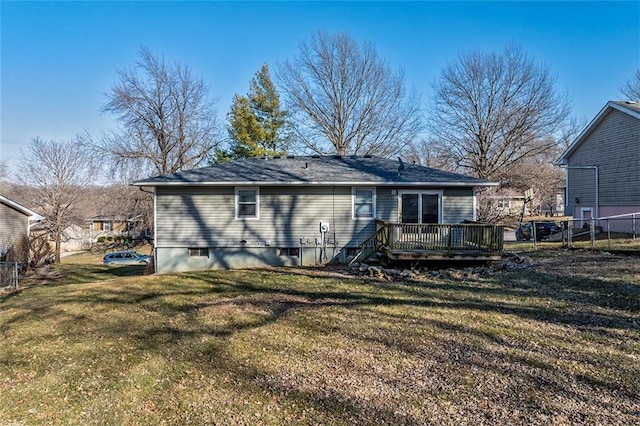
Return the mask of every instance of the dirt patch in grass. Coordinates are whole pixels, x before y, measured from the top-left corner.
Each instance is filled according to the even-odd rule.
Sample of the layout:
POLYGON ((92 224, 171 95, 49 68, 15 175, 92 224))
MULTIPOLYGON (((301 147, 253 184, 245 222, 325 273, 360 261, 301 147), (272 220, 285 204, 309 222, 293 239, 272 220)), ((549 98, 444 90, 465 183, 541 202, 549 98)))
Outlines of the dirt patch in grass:
POLYGON ((635 258, 583 251, 530 252, 533 267, 472 277, 452 274, 425 279, 388 281, 350 275, 341 270, 303 268, 199 272, 154 276, 121 276, 100 265, 63 264, 64 277, 46 286, 35 286, 0 301, 0 424, 498 424, 634 424, 640 414, 640 266, 635 258))

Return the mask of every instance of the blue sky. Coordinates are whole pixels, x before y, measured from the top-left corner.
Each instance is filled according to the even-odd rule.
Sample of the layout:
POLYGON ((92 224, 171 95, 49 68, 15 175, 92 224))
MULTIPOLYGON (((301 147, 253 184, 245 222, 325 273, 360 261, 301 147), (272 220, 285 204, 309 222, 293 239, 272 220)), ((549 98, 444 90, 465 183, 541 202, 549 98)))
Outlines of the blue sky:
POLYGON ((0 4, 1 34, 1 63, 0 157, 14 163, 31 138, 66 139, 85 131, 98 135, 117 126, 111 117, 98 113, 105 100, 103 95, 116 81, 116 70, 134 64, 141 44, 170 61, 181 61, 203 76, 217 102, 218 115, 223 119, 230 106, 233 93, 246 94, 250 80, 265 61, 272 67, 296 55, 299 42, 319 30, 348 33, 356 40, 373 42, 379 54, 394 67, 405 69, 407 86, 419 90, 426 108, 432 94, 430 86, 442 68, 464 50, 501 51, 507 43, 517 43, 536 61, 547 64, 557 76, 557 90, 568 92, 573 100, 573 114, 579 118, 592 119, 608 100, 621 98, 619 88, 640 66, 640 2, 308 2, 14 2, 2 0, 0 4))

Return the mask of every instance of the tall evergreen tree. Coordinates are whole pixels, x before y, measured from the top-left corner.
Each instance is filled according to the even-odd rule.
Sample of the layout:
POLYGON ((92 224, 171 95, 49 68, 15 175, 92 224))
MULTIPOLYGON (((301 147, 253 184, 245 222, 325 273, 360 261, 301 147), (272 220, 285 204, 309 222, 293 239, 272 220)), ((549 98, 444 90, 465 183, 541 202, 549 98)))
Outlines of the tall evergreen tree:
POLYGON ((245 158, 266 155, 280 155, 285 154, 289 143, 289 136, 287 132, 287 113, 281 109, 280 99, 270 76, 268 65, 264 64, 251 81, 248 96, 235 95, 228 117, 228 131, 232 141, 231 154, 232 158, 245 158))

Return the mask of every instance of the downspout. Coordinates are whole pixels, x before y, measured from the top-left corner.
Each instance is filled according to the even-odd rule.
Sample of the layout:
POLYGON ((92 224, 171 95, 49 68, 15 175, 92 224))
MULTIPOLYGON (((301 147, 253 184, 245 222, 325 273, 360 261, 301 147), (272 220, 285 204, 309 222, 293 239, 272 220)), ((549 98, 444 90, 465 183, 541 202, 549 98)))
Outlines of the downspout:
MULTIPOLYGON (((599 214, 599 166, 592 165, 588 166, 578 166, 560 165, 560 167, 568 169, 593 169, 595 173, 595 209, 594 213, 596 221, 598 224, 599 214)), ((565 177, 565 184, 568 192, 569 187, 568 184, 568 172, 565 177)), ((569 197, 567 197, 567 202, 569 197)))
POLYGON ((41 220, 42 219, 31 219, 29 216, 28 220, 27 233, 28 236, 30 236, 31 229, 35 224, 41 220))

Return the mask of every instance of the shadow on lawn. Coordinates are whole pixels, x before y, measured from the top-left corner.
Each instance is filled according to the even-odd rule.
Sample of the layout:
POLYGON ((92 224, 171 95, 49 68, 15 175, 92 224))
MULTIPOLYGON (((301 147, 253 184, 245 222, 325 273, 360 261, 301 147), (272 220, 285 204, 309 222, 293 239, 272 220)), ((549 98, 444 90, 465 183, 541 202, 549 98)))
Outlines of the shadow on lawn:
MULTIPOLYGON (((228 292, 228 296, 264 294, 278 294, 297 297, 307 302, 291 302, 291 309, 330 306, 396 306, 401 305, 425 307, 450 308, 484 311, 492 311, 550 323, 555 323, 579 328, 602 327, 626 329, 637 328, 638 315, 640 311, 640 286, 621 282, 614 282, 598 279, 585 280, 580 278, 565 277, 533 271, 499 274, 488 278, 480 284, 449 280, 434 282, 367 282, 366 292, 362 290, 363 281, 356 278, 354 288, 339 291, 316 289, 311 283, 307 288, 287 287, 287 271, 268 271, 273 280, 282 283, 275 287, 270 283, 264 284, 253 281, 242 281, 226 284, 222 292, 228 292), (529 297, 536 303, 528 307, 523 301, 529 297), (384 296, 391 291, 395 296, 384 296)), ((190 307, 186 305, 183 309, 200 308, 199 303, 190 307)), ((287 310, 277 309, 280 316, 287 310)), ((210 284, 217 286, 215 278, 210 284)))
MULTIPOLYGON (((336 333, 345 338, 379 344, 409 354, 420 356, 425 349, 420 342, 413 341, 412 328, 417 326, 434 329, 443 336, 427 355, 443 366, 454 361, 464 368, 494 371, 501 375, 512 363, 530 365, 534 368, 516 372, 518 380, 512 385, 510 398, 518 398, 518 383, 530 383, 540 388, 567 395, 578 401, 585 397, 552 376, 565 373, 561 368, 541 363, 516 351, 524 348, 513 346, 509 339, 454 322, 422 317, 420 309, 437 309, 493 312, 600 333, 613 329, 636 330, 640 303, 637 284, 595 278, 587 280, 567 274, 542 272, 531 270, 500 274, 469 282, 447 280, 424 282, 391 282, 349 277, 328 277, 319 271, 305 274, 306 282, 295 281, 297 272, 285 269, 249 271, 210 271, 156 277, 162 284, 110 287, 106 290, 70 286, 49 299, 35 299, 19 306, 23 311, 13 316, 5 325, 27 318, 36 321, 57 316, 63 316, 60 328, 79 335, 89 334, 101 338, 126 339, 136 350, 159 353, 169 360, 179 354, 204 369, 229 374, 238 380, 240 386, 274 394, 293 403, 309 404, 324 412, 328 417, 342 420, 351 417, 373 416, 370 423, 416 423, 416 420, 381 406, 367 406, 329 387, 312 388, 276 380, 254 365, 249 367, 227 350, 229 338, 246 330, 256 329, 285 319, 293 313, 334 309, 344 321, 336 321, 331 328, 312 314, 304 325, 313 333, 336 333), (91 320, 90 309, 115 310, 125 306, 131 308, 131 317, 126 310, 118 322, 110 322, 106 313, 102 322, 91 320), (445 337, 454 334, 465 335, 496 344, 479 346, 473 342, 445 337), (208 308, 224 321, 204 322, 201 315, 208 308), (70 314, 65 309, 67 304, 79 304, 87 313, 70 314), (360 327, 350 327, 351 322, 362 323, 360 327), (384 323, 393 328, 385 334, 384 323), (405 306, 408 310, 385 309, 405 306), (144 313, 137 320, 138 310, 144 313)), ((89 274, 105 274, 114 277, 128 276, 139 266, 79 270, 79 280, 96 281, 89 274)), ((577 377, 589 385, 631 395, 633 391, 594 376, 577 377)))
POLYGON ((103 270, 95 273, 110 275, 114 277, 118 277, 139 276, 143 275, 147 265, 125 265, 123 266, 108 266, 103 270))

